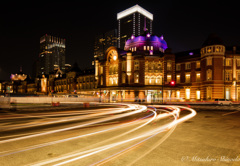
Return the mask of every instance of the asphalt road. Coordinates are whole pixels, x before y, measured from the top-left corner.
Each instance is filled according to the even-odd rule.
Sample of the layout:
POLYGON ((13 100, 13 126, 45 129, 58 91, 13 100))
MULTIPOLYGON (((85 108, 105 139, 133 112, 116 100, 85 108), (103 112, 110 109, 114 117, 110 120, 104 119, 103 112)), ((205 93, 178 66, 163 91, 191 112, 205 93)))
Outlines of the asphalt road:
POLYGON ((100 107, 96 105, 89 108, 83 108, 75 105, 72 109, 70 104, 64 108, 55 109, 31 107, 27 109, 23 108, 13 111, 2 111, 0 125, 0 166, 7 166, 36 165, 74 165, 78 166, 87 165, 147 165, 151 166, 160 165, 240 165, 240 123, 239 121, 240 113, 237 106, 224 106, 220 107, 216 106, 193 106, 198 115, 194 116, 194 111, 187 108, 182 109, 178 118, 178 107, 164 106, 150 106, 146 112, 144 106, 134 105, 119 105, 109 106, 105 105, 100 107))

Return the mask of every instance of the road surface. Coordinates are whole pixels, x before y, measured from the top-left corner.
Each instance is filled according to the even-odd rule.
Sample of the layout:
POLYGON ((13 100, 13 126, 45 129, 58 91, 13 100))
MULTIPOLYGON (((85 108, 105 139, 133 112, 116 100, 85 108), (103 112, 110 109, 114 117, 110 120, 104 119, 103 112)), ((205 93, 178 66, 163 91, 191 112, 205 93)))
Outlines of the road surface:
POLYGON ((21 113, 17 111, 13 112, 2 112, 0 126, 0 166, 43 165, 100 165, 137 165, 142 160, 148 158, 152 151, 159 147, 162 143, 170 137, 178 125, 194 117, 196 113, 193 109, 180 106, 159 106, 161 105, 148 106, 133 104, 114 104, 111 108, 107 107, 82 109, 78 109, 51 111, 34 111, 21 113))

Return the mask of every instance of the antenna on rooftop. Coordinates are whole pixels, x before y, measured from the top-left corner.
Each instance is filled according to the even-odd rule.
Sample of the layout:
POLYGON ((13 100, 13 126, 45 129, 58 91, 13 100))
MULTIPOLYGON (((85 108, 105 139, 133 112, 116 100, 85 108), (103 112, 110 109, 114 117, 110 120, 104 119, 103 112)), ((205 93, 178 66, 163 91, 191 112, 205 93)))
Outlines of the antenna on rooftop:
POLYGON ((146 32, 147 31, 146 24, 146 17, 144 17, 144 31, 146 32))

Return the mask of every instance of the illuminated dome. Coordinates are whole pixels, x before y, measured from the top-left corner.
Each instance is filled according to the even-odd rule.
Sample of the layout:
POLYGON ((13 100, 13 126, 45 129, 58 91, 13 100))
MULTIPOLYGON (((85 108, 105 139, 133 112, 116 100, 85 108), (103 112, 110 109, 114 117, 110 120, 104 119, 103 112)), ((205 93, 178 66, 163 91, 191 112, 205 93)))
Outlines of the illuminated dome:
POLYGON ((150 33, 145 33, 145 35, 138 36, 136 37, 132 35, 130 39, 126 41, 125 48, 126 51, 130 51, 129 50, 134 52, 135 51, 149 51, 151 55, 152 54, 158 51, 163 52, 168 48, 167 45, 166 41, 164 40, 163 36, 159 37, 155 35, 151 35, 150 33))
POLYGON ((27 77, 27 75, 22 73, 23 72, 18 72, 20 73, 12 74, 11 73, 10 79, 13 81, 24 81, 27 77))
POLYGON ((27 77, 27 75, 22 72, 22 67, 20 67, 20 72, 19 72, 15 74, 11 74, 10 79, 13 81, 24 81, 27 77))

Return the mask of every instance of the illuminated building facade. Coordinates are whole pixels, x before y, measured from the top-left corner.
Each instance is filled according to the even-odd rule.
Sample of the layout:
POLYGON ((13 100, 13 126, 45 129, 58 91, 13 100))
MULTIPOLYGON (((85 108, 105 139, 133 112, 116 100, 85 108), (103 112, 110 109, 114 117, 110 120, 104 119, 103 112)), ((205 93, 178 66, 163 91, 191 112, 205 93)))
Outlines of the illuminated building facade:
POLYGON ((212 101, 223 98, 235 101, 240 101, 240 49, 237 47, 225 47, 221 39, 215 35, 210 35, 200 49, 182 52, 173 54, 168 47, 163 37, 154 36, 149 33, 139 36, 131 36, 131 39, 126 41, 125 50, 122 50, 115 47, 110 47, 106 52, 106 58, 102 60, 95 59, 95 76, 102 101, 134 101, 139 100, 149 102, 176 101, 212 101))
POLYGON ((144 31, 148 30, 151 35, 152 33, 152 28, 153 14, 152 14, 143 8, 138 5, 136 5, 123 11, 118 13, 117 15, 118 25, 118 48, 124 49, 125 43, 132 35, 137 36, 139 36, 144 33, 144 31))
POLYGON ((65 39, 60 38, 49 35, 46 34, 40 38, 40 52, 39 57, 37 63, 37 72, 36 76, 39 76, 48 74, 52 72, 53 72, 56 67, 61 69, 64 73, 65 69, 65 51, 66 47, 65 43, 65 39))
POLYGON ((115 47, 109 47, 106 53, 106 58, 102 60, 95 59, 95 79, 98 81, 97 86, 100 91, 101 99, 104 101, 130 101, 139 100, 149 102, 161 102, 161 98, 169 98, 169 99, 175 95, 177 88, 169 85, 172 80, 175 80, 175 55, 170 52, 170 50, 167 50, 167 44, 164 39, 163 36, 159 37, 151 34, 146 31, 143 35, 135 37, 133 34, 130 39, 126 41, 125 50, 120 49, 115 47))
POLYGON ((223 98, 235 101, 240 101, 240 52, 239 47, 225 47, 222 41, 217 35, 211 34, 204 43, 201 49, 190 51, 180 53, 176 54, 176 85, 182 87, 177 93, 177 98, 183 99, 189 101, 201 100, 208 101, 212 101, 215 99, 221 99, 223 98))

